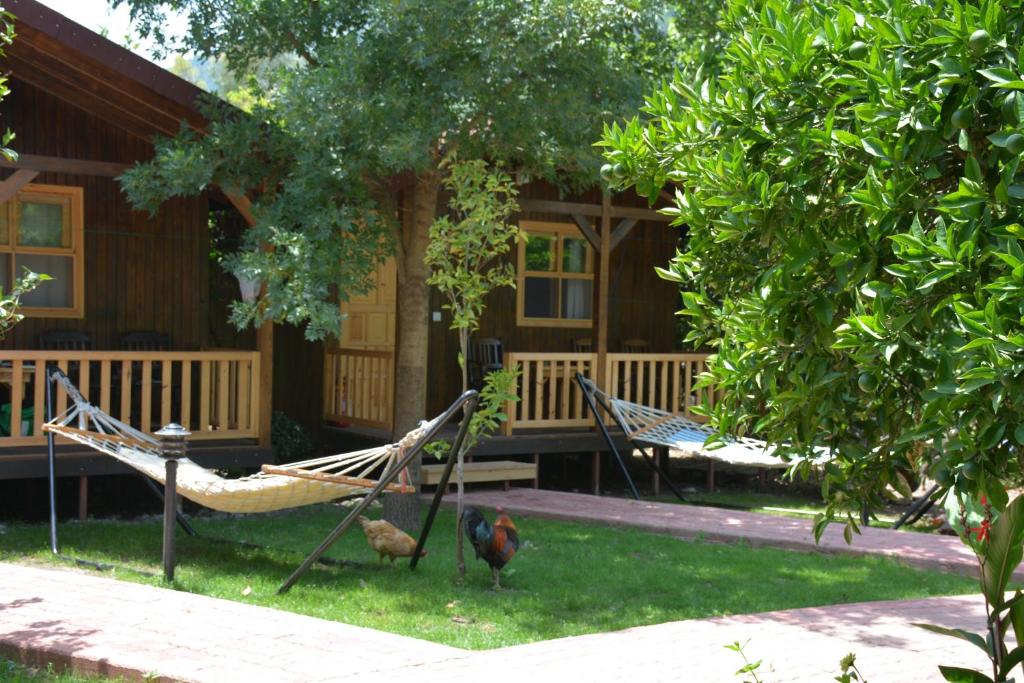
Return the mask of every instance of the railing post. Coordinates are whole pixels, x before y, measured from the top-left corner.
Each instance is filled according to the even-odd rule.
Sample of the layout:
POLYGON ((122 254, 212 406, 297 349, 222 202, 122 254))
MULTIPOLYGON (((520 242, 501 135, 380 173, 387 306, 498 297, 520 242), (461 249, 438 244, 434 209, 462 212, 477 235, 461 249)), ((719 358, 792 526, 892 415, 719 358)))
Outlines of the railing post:
POLYGON ((187 437, 192 434, 179 424, 171 422, 155 433, 160 440, 160 452, 165 461, 165 479, 163 525, 163 557, 164 581, 173 582, 176 562, 174 533, 177 514, 176 478, 178 459, 187 456, 187 437))

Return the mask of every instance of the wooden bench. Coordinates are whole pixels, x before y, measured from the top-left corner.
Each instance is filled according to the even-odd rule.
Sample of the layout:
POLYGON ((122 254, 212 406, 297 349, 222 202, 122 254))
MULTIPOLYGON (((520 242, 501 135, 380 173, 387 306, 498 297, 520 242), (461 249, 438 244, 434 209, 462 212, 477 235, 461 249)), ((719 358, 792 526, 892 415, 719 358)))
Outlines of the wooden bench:
MULTIPOLYGON (((469 483, 494 482, 504 482, 505 490, 509 490, 511 480, 533 480, 533 486, 537 488, 538 467, 537 463, 529 463, 525 462, 485 460, 464 463, 464 482, 469 483)), ((425 485, 438 485, 444 469, 444 464, 426 464, 421 467, 421 482, 425 485)), ((454 470, 449 481, 449 485, 455 485, 455 475, 454 470)))

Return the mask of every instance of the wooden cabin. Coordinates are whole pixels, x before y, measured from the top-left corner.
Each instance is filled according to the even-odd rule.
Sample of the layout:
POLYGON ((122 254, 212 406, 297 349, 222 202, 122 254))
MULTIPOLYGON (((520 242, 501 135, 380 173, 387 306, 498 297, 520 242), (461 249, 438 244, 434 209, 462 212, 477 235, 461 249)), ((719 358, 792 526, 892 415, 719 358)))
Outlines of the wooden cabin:
MULTIPOLYGON (((599 451, 605 450, 574 377, 580 371, 615 396, 700 419, 690 409, 703 398, 695 387, 707 355, 684 351, 676 313, 681 304, 678 285, 659 278, 654 267, 666 267, 675 253, 681 233, 668 225, 669 219, 634 195, 605 196, 599 189, 568 199, 560 197, 555 187, 539 182, 520 187, 520 214, 515 218, 528 236, 511 255, 517 271, 517 286, 491 292, 479 331, 471 342, 469 365, 475 388, 488 368, 519 366, 518 401, 508 403, 504 433, 480 444, 473 453, 483 456, 528 455, 538 464, 541 454, 592 453, 595 490, 599 488, 599 451)), ((384 438, 391 430, 396 379, 394 375, 396 275, 392 263, 378 269, 376 290, 341 306, 346 319, 340 340, 325 350, 324 418, 328 424, 384 438)), ((435 290, 431 298, 427 413, 438 414, 462 391, 458 339, 441 295, 435 290)))
MULTIPOLYGON (((226 326, 227 306, 237 283, 209 261, 211 211, 243 229, 249 217, 244 199, 218 192, 166 202, 154 216, 130 208, 115 178, 134 163, 151 159, 154 135, 174 135, 183 123, 201 131, 206 125, 196 107, 199 89, 32 0, 12 0, 6 7, 16 15, 18 36, 2 65, 11 75, 11 93, 0 104, 0 125, 14 130, 19 160, 0 169, 0 282, 7 289, 23 265, 55 277, 23 298, 25 318, 0 345, 0 479, 43 475, 44 366, 53 363, 66 371, 95 405, 148 431, 175 420, 191 430, 193 457, 206 464, 252 466, 269 459, 271 411, 280 409, 312 429, 323 423, 387 439, 392 432, 395 390, 396 281, 393 263, 380 266, 376 290, 341 305, 347 319, 340 339, 324 345, 306 343, 298 329, 270 325, 240 333, 226 326)), ((478 447, 480 455, 601 450, 573 376, 579 371, 616 395, 685 414, 699 398, 693 388, 705 356, 683 352, 677 326, 678 288, 653 272, 673 256, 680 234, 639 197, 593 191, 567 199, 543 182, 522 187, 518 220, 529 236, 513 254, 519 286, 492 293, 476 341, 478 369, 520 366, 519 401, 509 404, 505 433, 478 447)), ((436 291, 431 303, 428 413, 438 413, 461 392, 456 335, 436 291)), ((111 460, 64 445, 58 473, 79 476, 125 470, 111 460)))
MULTIPOLYGON (((226 305, 214 295, 230 277, 210 262, 210 210, 234 211, 226 197, 212 194, 166 202, 154 216, 131 208, 115 178, 133 164, 152 158, 154 135, 175 135, 183 121, 199 130, 205 123, 195 107, 199 89, 32 0, 11 0, 5 7, 16 15, 17 38, 3 61, 11 92, 0 104, 0 127, 12 129, 18 162, 0 164, 0 285, 7 291, 24 267, 54 277, 21 298, 23 319, 0 344, 0 479, 45 476, 43 367, 53 363, 66 372, 96 406, 148 432, 174 420, 192 431, 192 456, 204 464, 220 466, 254 466, 269 459, 273 345, 264 334, 225 332, 226 305)), ((82 475, 127 471, 111 459, 64 444, 58 462, 59 475, 82 475)), ((67 406, 67 396, 57 391, 57 412, 67 406)))

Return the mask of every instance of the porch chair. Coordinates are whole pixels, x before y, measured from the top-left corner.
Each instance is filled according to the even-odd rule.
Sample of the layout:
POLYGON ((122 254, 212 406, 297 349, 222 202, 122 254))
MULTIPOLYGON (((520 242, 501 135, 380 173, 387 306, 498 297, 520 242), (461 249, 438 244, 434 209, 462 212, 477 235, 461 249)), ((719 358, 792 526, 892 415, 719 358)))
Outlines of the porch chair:
POLYGON ((47 330, 38 335, 38 345, 41 350, 73 351, 92 350, 92 339, 90 333, 72 330, 47 330))
POLYGON ((588 337, 586 338, 577 338, 572 340, 572 351, 576 353, 593 353, 593 338, 588 337))
POLYGON ((643 339, 637 339, 627 339, 621 342, 622 350, 625 353, 646 353, 649 349, 649 343, 643 339))
POLYGON ((169 351, 171 346, 169 334, 153 331, 137 331, 124 333, 120 335, 118 345, 121 350, 132 351, 169 351))
MULTIPOLYGON (((118 348, 123 351, 138 352, 167 351, 171 349, 170 334, 153 331, 133 331, 120 334, 118 338, 118 348)), ((152 367, 150 381, 152 399, 151 408, 152 414, 148 416, 149 424, 139 418, 141 427, 146 431, 159 428, 160 402, 162 398, 161 389, 164 381, 162 365, 152 367)), ((132 361, 131 379, 133 388, 131 408, 133 414, 141 414, 142 361, 132 361)), ((172 405, 180 405, 180 386, 172 386, 172 405)), ((119 385, 123 377, 121 366, 115 366, 115 383, 119 385)), ((179 415, 178 421, 184 422, 179 415)))
POLYGON ((483 386, 484 379, 489 372, 503 369, 503 352, 501 340, 496 338, 479 338, 470 340, 469 349, 469 356, 467 360, 467 365, 470 388, 478 389, 483 386))
MULTIPOLYGON (((91 335, 87 332, 75 330, 48 330, 41 332, 38 336, 38 346, 40 350, 53 351, 85 351, 92 350, 93 344, 91 335)), ((70 376, 74 377, 76 382, 80 380, 80 363, 76 361, 70 361, 67 366, 67 371, 70 376)), ((90 396, 95 395, 99 387, 98 381, 95 379, 90 381, 90 386, 83 388, 90 396)), ((96 378, 95 374, 90 376, 96 378)))

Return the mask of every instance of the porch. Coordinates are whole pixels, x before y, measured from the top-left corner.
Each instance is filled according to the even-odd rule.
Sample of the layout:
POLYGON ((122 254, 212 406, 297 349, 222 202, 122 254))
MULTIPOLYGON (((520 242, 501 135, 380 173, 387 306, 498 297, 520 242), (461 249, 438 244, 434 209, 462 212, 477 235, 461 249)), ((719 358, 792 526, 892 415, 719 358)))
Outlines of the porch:
MULTIPOLYGON (((43 448, 47 440, 41 429, 46 416, 44 368, 51 364, 63 370, 89 401, 118 419, 149 433, 172 421, 190 429, 194 453, 212 456, 198 458, 210 465, 251 464, 270 453, 261 454, 256 442, 262 437, 260 351, 229 350, 193 351, 44 351, 0 350, 0 479, 40 476, 44 465, 43 448)), ((106 474, 111 464, 58 438, 62 474, 106 474)), ((68 396, 58 389, 54 395, 57 415, 68 407, 68 396)))
MULTIPOLYGON (((714 393, 697 386, 699 376, 706 368, 707 353, 607 353, 602 366, 599 353, 579 352, 505 352, 503 362, 505 368, 519 367, 521 375, 517 388, 518 401, 510 402, 506 408, 508 418, 501 435, 507 437, 582 430, 594 426, 593 417, 585 404, 581 390, 575 379, 576 372, 595 379, 612 396, 685 416, 696 421, 704 420, 692 410, 708 395, 713 406, 714 393)), ((392 352, 351 349, 330 349, 326 352, 324 386, 324 420, 339 426, 352 426, 387 433, 391 432, 394 394, 394 358, 392 352)))

